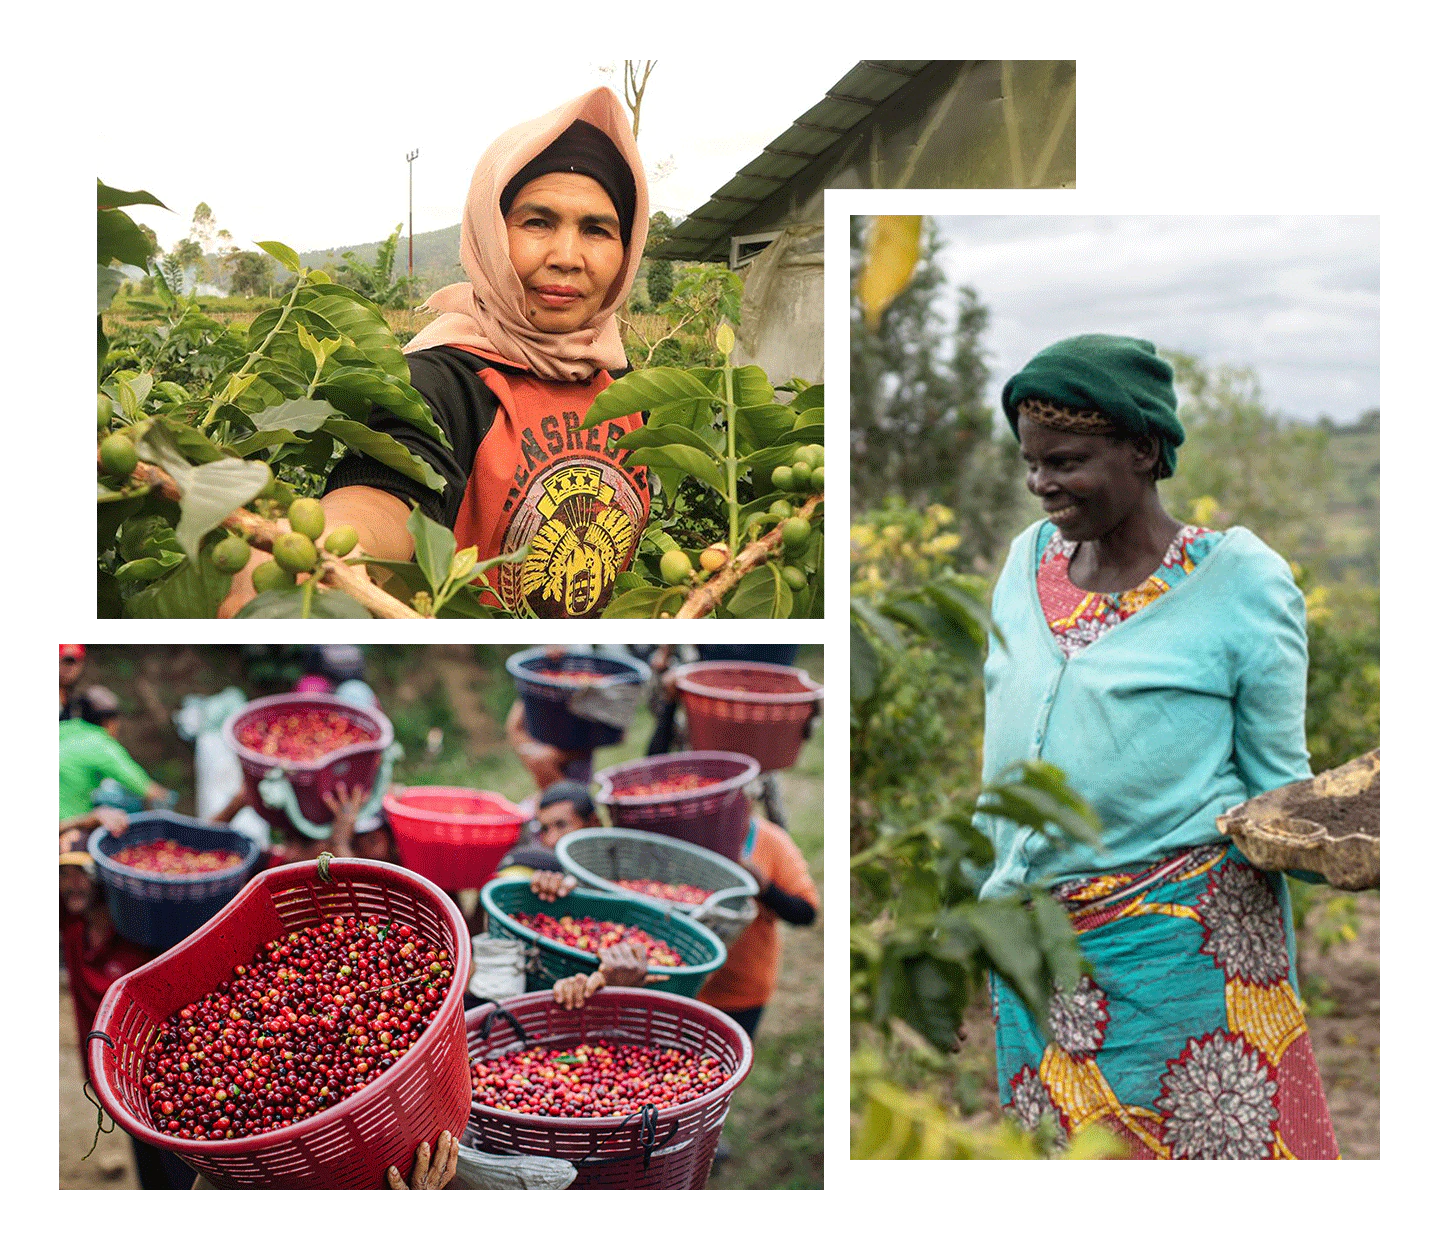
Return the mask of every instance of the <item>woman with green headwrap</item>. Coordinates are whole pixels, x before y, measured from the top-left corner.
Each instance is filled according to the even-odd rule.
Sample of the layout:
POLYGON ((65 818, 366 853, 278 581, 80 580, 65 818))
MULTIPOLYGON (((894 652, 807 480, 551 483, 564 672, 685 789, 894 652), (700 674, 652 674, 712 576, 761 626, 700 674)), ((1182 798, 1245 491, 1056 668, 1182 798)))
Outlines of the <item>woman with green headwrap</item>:
POLYGON ((986 665, 985 781, 1021 757, 1057 764, 1096 811, 1104 830, 1096 847, 1057 840, 995 818, 981 818, 997 856, 980 896, 994 898, 1047 887, 1068 911, 1090 969, 1076 989, 1051 1000, 1048 1041, 1017 997, 998 981, 994 986, 1001 1101, 1029 1127, 1050 1116, 1064 1135, 1096 1123, 1108 1129, 1136 1156, 1155 1158, 1334 1158, 1335 1138, 1298 997, 1289 901, 1283 876, 1258 871, 1217 834, 1215 817, 1247 798, 1310 775, 1304 730, 1307 655, 1303 600, 1285 561, 1243 526, 1219 532, 1181 523, 1167 513, 1155 484, 1173 473, 1182 439, 1171 368, 1147 341, 1110 335, 1085 335, 1048 346, 1006 383, 1001 401, 1027 466, 1027 485, 1048 514, 1015 539, 993 595, 996 633, 986 665))

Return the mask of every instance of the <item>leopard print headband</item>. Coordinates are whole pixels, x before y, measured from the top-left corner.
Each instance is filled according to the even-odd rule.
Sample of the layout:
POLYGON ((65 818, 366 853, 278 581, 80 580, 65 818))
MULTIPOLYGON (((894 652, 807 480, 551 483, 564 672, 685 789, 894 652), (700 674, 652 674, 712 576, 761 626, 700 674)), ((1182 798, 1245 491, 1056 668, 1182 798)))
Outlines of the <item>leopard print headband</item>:
POLYGON ((1035 424, 1062 431, 1086 434, 1115 434, 1119 432, 1119 426, 1099 410, 1075 408, 1048 400, 1036 398, 1027 398, 1019 401, 1017 407, 1018 415, 1026 418, 1035 424))

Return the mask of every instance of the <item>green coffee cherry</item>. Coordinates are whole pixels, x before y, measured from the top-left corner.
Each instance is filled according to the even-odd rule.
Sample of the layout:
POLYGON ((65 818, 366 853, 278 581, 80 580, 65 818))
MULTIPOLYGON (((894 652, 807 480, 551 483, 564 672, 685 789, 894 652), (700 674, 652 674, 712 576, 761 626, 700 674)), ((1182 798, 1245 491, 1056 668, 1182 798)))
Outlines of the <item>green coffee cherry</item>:
POLYGON ((782 530, 782 542, 787 552, 799 550, 807 545, 811 535, 811 526, 808 520, 798 517, 794 517, 784 523, 782 530))
POLYGON ((664 553, 659 563, 661 577, 667 584, 677 585, 687 581, 694 570, 689 557, 683 550, 674 549, 664 553))
POLYGON ((288 507, 287 518, 292 530, 314 541, 319 539, 324 530, 326 518, 320 501, 315 498, 296 498, 288 507))
POLYGON ((102 440, 99 447, 99 454, 102 467, 107 474, 117 478, 128 479, 137 467, 138 457, 134 443, 122 433, 112 433, 102 440))
POLYGON ((281 535, 272 543, 272 553, 276 562, 283 569, 291 573, 307 572, 314 568, 318 555, 314 542, 306 535, 293 532, 281 535))
POLYGON ((795 477, 793 469, 789 466, 781 465, 772 472, 772 485, 776 490, 788 493, 795 489, 795 477))
POLYGON ((323 544, 326 550, 337 557, 343 557, 347 555, 354 549, 358 542, 358 534, 352 525, 342 525, 333 530, 326 537, 323 544))
POLYGON ((252 584, 258 595, 269 591, 287 588, 295 586, 295 575, 282 568, 274 559, 258 564, 251 574, 252 584))
POLYGON ((245 539, 236 535, 229 535, 214 546, 210 554, 211 561, 219 571, 233 575, 243 570, 250 561, 251 549, 245 539))
POLYGON ((102 431, 108 429, 114 417, 114 405, 110 398, 103 393, 99 393, 97 399, 97 421, 98 429, 102 431))
POLYGON ((804 570, 796 566, 786 564, 781 571, 783 579, 792 591, 801 591, 806 587, 808 580, 804 570))

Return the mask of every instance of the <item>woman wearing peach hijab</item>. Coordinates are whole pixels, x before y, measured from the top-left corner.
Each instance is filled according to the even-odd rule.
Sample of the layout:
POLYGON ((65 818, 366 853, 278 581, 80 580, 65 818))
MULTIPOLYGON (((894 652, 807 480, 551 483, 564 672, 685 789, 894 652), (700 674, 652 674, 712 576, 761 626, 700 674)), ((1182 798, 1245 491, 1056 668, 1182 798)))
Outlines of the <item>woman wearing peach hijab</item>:
MULTIPOLYGON (((501 135, 476 167, 462 216, 460 258, 468 280, 435 291, 424 307, 440 314, 406 346, 412 379, 449 444, 380 409, 368 423, 397 439, 445 478, 444 491, 433 491, 370 458, 351 453, 332 470, 323 501, 327 526, 354 525, 364 552, 380 559, 410 559, 414 545, 406 526, 412 505, 455 531, 458 548, 476 545, 481 561, 530 544, 526 560, 492 569, 486 598, 522 615, 571 618, 599 615, 611 595, 616 575, 628 567, 648 519, 649 495, 644 468, 627 469, 615 442, 642 423, 639 413, 586 431, 579 428, 594 398, 627 364, 615 316, 631 290, 646 239, 649 211, 643 167, 623 107, 613 92, 602 87, 501 135)), ((223 612, 230 614, 252 595, 249 576, 241 575, 223 612)))

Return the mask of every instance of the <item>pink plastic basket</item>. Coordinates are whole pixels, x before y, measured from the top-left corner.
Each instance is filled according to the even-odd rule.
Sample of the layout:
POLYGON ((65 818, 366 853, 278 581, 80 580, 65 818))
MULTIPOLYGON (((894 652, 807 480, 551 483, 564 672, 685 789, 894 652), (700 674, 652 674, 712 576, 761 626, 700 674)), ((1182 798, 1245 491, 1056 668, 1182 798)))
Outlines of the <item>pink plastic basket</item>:
POLYGON ((743 787, 760 775, 760 764, 749 755, 717 751, 691 751, 643 758, 616 765, 595 773, 600 786, 596 801, 605 806, 613 825, 666 835, 707 848, 734 860, 738 858, 749 828, 750 802, 743 787), (688 772, 722 778, 717 784, 667 795, 623 796, 614 792, 629 785, 663 781, 688 772))
POLYGON ((254 700, 228 718, 223 728, 226 743, 234 750, 242 766, 246 802, 272 824, 285 829, 292 825, 287 813, 262 803, 258 787, 260 780, 277 767, 284 772, 295 794, 302 817, 316 825, 328 825, 334 817, 324 802, 324 796, 334 792, 337 781, 367 789, 373 785, 383 754, 393 741, 392 723, 377 709, 362 709, 330 695, 290 693, 254 700), (274 758, 245 748, 238 739, 239 731, 255 721, 266 721, 285 712, 318 706, 336 710, 352 722, 373 733, 375 739, 342 748, 311 761, 299 762, 274 758))
POLYGON ((482 887, 494 873, 499 861, 518 840, 524 817, 519 808, 500 794, 457 787, 417 786, 384 796, 381 803, 391 826, 402 863, 447 891, 482 887))
POLYGON ((685 665, 675 670, 676 685, 682 696, 688 722, 691 745, 696 749, 741 750, 757 759, 763 772, 792 767, 800 753, 810 721, 819 712, 824 689, 800 668, 756 662, 711 661, 685 665))
POLYGON ((718 1058, 730 1074, 721 1086, 693 1101, 655 1111, 653 1116, 578 1118, 527 1115, 473 1103, 464 1142, 490 1153, 536 1155, 567 1159, 577 1167, 573 1189, 699 1189, 705 1185, 732 1096, 749 1073, 754 1053, 746 1033, 728 1016, 696 1000, 653 990, 606 988, 575 1010, 558 1007, 549 991, 533 993, 474 1009, 466 1014, 467 1043, 472 1061, 527 1046, 568 1046, 601 1040, 673 1047, 718 1058))
POLYGON ((315 862, 288 865, 260 874, 219 914, 184 942, 111 985, 102 1002, 86 1047, 90 1074, 101 1103, 121 1128, 140 1141, 171 1152, 222 1188, 374 1189, 382 1186, 386 1168, 393 1164, 407 1176, 420 1141, 433 1142, 443 1129, 458 1135, 466 1122, 471 1096, 462 1001, 470 970, 471 940, 459 910, 437 887, 412 872, 374 861, 339 859, 328 861, 329 883, 322 880, 315 862), (452 954, 457 972, 438 1012, 418 1043, 381 1076, 338 1105, 287 1128, 226 1141, 195 1141, 171 1136, 155 1129, 140 1079, 147 1051, 167 1017, 214 989, 237 963, 247 963, 265 942, 335 916, 384 917, 407 924, 452 954))

